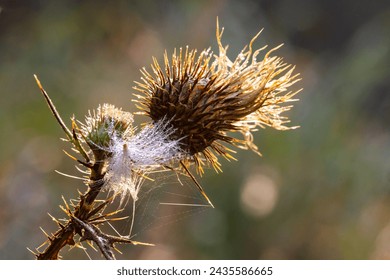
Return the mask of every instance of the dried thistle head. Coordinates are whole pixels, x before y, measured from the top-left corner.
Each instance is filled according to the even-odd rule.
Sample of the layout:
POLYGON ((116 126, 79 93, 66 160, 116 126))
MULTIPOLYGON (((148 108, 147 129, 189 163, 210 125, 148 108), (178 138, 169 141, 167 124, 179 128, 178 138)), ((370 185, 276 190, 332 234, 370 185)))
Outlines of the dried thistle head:
POLYGON ((223 46, 221 42, 222 32, 217 25, 216 35, 219 48, 219 54, 213 55, 209 48, 198 55, 196 50, 180 49, 178 53, 174 51, 171 59, 164 53, 164 67, 153 58, 152 75, 144 67, 141 71, 143 76, 134 89, 141 93, 137 95, 140 110, 155 122, 165 119, 174 129, 174 133, 170 134, 171 139, 178 140, 181 149, 187 155, 185 163, 195 162, 198 171, 202 175, 204 163, 209 163, 217 170, 221 170, 216 154, 230 159, 233 151, 225 145, 230 144, 245 149, 249 148, 258 153, 258 148, 253 142, 252 132, 258 127, 268 126, 280 130, 297 128, 285 126, 289 121, 287 117, 280 115, 292 107, 289 103, 297 92, 288 91, 288 87, 299 81, 298 74, 293 74, 294 67, 283 62, 281 57, 271 55, 280 46, 270 50, 258 62, 258 56, 265 47, 257 50, 252 50, 253 43, 260 33, 256 35, 234 60, 230 60, 227 55, 227 46, 223 46), (243 136, 243 140, 226 134, 229 132, 240 132, 243 136))

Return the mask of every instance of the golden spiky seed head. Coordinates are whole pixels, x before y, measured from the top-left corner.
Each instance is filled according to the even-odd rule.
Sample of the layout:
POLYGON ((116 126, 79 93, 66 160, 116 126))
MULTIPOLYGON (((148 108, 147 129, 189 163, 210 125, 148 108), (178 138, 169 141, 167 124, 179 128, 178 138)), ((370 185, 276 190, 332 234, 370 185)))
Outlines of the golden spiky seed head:
POLYGON ((296 101, 292 98, 297 92, 286 91, 288 87, 298 81, 298 74, 293 74, 294 67, 283 62, 282 58, 271 55, 278 47, 267 52, 261 61, 257 61, 258 55, 264 48, 253 51, 252 44, 260 33, 253 38, 248 46, 243 49, 233 61, 229 59, 226 53, 227 47, 222 46, 221 39, 223 31, 217 26, 217 40, 219 48, 219 55, 213 55, 209 50, 205 50, 198 55, 196 50, 182 49, 174 51, 170 60, 165 51, 163 68, 153 57, 152 75, 144 67, 141 71, 143 83, 138 82, 134 89, 142 93, 137 95, 139 108, 155 122, 165 118, 174 127, 175 132, 170 136, 176 140, 180 139, 181 147, 197 165, 198 171, 202 172, 203 159, 212 165, 215 169, 220 170, 220 165, 215 153, 229 159, 231 150, 223 143, 228 143, 244 149, 249 148, 259 153, 257 147, 253 142, 252 132, 258 127, 269 126, 280 130, 296 128, 284 126, 290 120, 280 114, 292 108, 287 102, 296 101), (227 132, 240 132, 244 135, 244 139, 228 136, 227 132))

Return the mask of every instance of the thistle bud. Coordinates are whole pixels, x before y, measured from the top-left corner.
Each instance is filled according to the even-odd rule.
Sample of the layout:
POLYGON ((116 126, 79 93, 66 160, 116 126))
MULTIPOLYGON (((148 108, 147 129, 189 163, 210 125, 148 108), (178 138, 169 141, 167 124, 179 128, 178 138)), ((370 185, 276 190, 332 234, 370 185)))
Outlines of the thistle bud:
POLYGON ((82 124, 82 133, 87 143, 94 152, 102 152, 107 151, 115 138, 126 139, 130 137, 134 134, 133 121, 133 116, 131 113, 123 111, 110 104, 104 104, 98 106, 97 110, 89 113, 85 120, 85 124, 82 124))

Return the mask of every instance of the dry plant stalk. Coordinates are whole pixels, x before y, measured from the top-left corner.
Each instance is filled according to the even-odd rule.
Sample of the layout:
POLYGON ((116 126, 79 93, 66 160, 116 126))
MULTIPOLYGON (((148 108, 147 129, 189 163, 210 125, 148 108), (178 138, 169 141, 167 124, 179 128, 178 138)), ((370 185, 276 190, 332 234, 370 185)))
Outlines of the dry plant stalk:
POLYGON ((192 165, 200 176, 204 173, 204 167, 211 166, 217 171, 221 171, 218 155, 230 160, 234 151, 227 144, 243 149, 250 149, 259 154, 258 147, 254 144, 252 132, 258 128, 267 126, 280 130, 297 128, 285 126, 290 120, 281 114, 290 109, 293 98, 299 91, 288 91, 289 87, 299 81, 298 74, 293 74, 294 67, 283 62, 281 58, 272 54, 281 46, 269 50, 259 62, 257 57, 266 47, 253 51, 253 43, 260 33, 256 35, 234 60, 230 60, 227 55, 227 47, 221 44, 222 32, 217 23, 217 40, 220 53, 214 54, 208 49, 203 51, 198 55, 196 50, 183 49, 175 50, 170 58, 165 52, 163 67, 154 58, 150 73, 143 67, 141 81, 133 88, 138 92, 136 102, 141 114, 149 116, 151 120, 138 131, 133 126, 133 115, 108 104, 103 104, 87 116, 84 123, 72 119, 72 129, 67 127, 56 110, 53 103, 35 75, 35 79, 53 114, 80 158, 69 156, 86 169, 88 175, 86 179, 87 191, 79 196, 77 203, 68 203, 64 200, 62 208, 67 216, 66 222, 62 222, 53 217, 59 228, 55 233, 47 236, 47 241, 34 252, 37 259, 60 259, 60 250, 67 245, 82 247, 81 242, 85 241, 96 244, 105 259, 114 259, 115 243, 152 245, 131 240, 132 223, 129 236, 113 236, 102 232, 100 225, 120 219, 120 210, 110 213, 106 213, 106 206, 119 196, 120 204, 130 199, 133 203, 132 224, 135 217, 135 205, 140 190, 149 174, 162 170, 176 172, 191 178, 209 205, 214 206, 190 170, 192 165), (113 194, 101 202, 96 199, 98 194, 104 191, 113 194), (239 132, 243 135, 242 139, 229 135, 228 132, 239 132), (75 240, 77 234, 80 238, 75 240))

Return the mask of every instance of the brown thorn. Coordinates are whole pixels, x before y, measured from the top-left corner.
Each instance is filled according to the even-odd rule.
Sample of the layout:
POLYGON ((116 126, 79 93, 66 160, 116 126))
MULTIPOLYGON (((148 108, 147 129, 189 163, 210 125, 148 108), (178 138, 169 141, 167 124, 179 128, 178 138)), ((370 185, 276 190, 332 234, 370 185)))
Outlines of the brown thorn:
POLYGON ((67 211, 70 212, 70 208, 67 202, 64 197, 63 195, 62 198, 62 199, 66 208, 67 211))
POLYGON ((59 114, 50 98, 47 93, 42 86, 37 76, 37 75, 34 74, 34 77, 38 86, 46 101, 52 113, 63 130, 66 134, 69 140, 71 141, 72 139, 72 135, 70 131, 65 124, 59 114))
POLYGON ((95 225, 104 223, 108 222, 112 222, 124 220, 129 218, 129 216, 120 217, 116 218, 111 218, 107 219, 105 216, 101 216, 88 221, 90 222, 90 223, 95 225))
POLYGON ((50 236, 41 226, 40 229, 45 235, 47 239, 51 242, 52 242, 53 238, 52 240, 52 236, 51 238, 50 236))
POLYGON ((64 153, 73 160, 78 161, 76 157, 75 159, 75 157, 71 155, 67 152, 64 150, 63 151, 64 153))
POLYGON ((93 242, 90 240, 86 240, 87 244, 95 251, 98 252, 98 250, 93 246, 93 242))
MULTIPOLYGON (((26 249, 36 257, 38 256, 38 254, 30 249, 31 248, 26 247, 26 249)), ((39 253, 39 252, 38 251, 38 253, 39 253)))
POLYGON ((77 162, 90 169, 94 168, 93 167, 93 164, 92 163, 84 162, 82 161, 77 159, 77 162))
POLYGON ((64 212, 65 212, 66 215, 69 215, 69 210, 65 208, 61 205, 59 205, 60 209, 64 212))
POLYGON ((40 248, 42 248, 44 246, 48 243, 49 243, 49 240, 45 240, 43 243, 36 248, 36 251, 39 252, 40 248))
POLYGON ((197 181, 196 179, 188 169, 182 161, 180 161, 181 166, 183 167, 186 172, 190 177, 193 181, 197 187, 199 191, 207 201, 212 208, 215 208, 211 201, 210 200, 207 195, 204 191, 202 187, 197 181))
POLYGON ((113 247, 115 251, 116 251, 120 254, 123 255, 123 254, 119 249, 114 246, 115 247, 113 247))
POLYGON ((85 138, 83 134, 81 132, 74 119, 73 117, 72 120, 72 126, 73 138, 75 143, 74 143, 78 150, 88 163, 89 161, 90 163, 90 159, 86 152, 82 146, 79 140, 77 135, 76 130, 76 128, 78 133, 79 133, 85 138))
POLYGON ((66 228, 65 227, 60 221, 49 213, 47 213, 51 219, 55 222, 56 222, 57 225, 62 229, 66 228))
POLYGON ((102 203, 98 206, 89 212, 87 219, 88 219, 96 214, 102 209, 109 203, 112 201, 110 200, 106 200, 106 201, 102 203))

